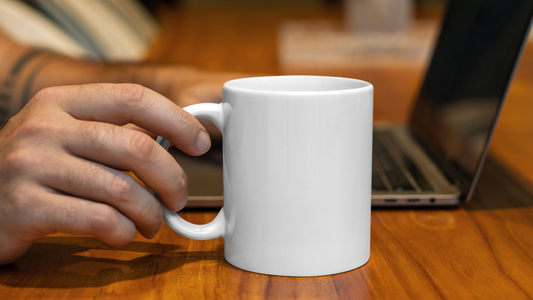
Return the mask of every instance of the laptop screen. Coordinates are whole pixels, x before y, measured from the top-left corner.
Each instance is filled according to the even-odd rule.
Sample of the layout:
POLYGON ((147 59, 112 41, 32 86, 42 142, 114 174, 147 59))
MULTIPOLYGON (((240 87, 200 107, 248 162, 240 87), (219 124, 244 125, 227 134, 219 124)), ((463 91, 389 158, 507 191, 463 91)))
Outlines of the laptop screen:
POLYGON ((483 159, 493 130, 500 111, 526 36, 528 32, 533 11, 533 1, 513 0, 473 0, 469 1, 451 0, 435 50, 411 117, 410 126, 413 132, 429 150, 447 173, 451 173, 463 191, 468 191, 483 159))

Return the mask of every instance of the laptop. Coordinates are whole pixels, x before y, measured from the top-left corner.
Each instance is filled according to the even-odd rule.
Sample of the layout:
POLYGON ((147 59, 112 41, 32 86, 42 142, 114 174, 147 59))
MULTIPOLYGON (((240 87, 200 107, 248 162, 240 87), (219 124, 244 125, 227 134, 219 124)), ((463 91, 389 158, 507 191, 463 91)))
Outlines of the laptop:
MULTIPOLYGON (((462 201, 468 201, 472 195, 486 156, 490 141, 522 51, 527 39, 533 13, 533 1, 469 0, 450 0, 435 49, 408 123, 404 125, 374 125, 373 145, 372 206, 456 206, 462 201)), ((212 149, 202 157, 193 158, 171 147, 172 153, 188 175, 189 181, 189 207, 221 207, 223 203, 222 166, 222 144, 220 139, 214 139, 212 149)))

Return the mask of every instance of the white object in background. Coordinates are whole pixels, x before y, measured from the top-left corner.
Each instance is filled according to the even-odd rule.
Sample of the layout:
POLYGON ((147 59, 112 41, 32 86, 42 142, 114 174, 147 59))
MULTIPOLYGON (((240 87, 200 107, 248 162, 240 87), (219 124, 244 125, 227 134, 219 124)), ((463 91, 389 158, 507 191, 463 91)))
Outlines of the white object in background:
POLYGON ((53 18, 67 31, 86 48, 98 53, 104 59, 110 61, 143 61, 157 32, 157 26, 155 21, 144 9, 141 5, 132 0, 115 0, 111 1, 103 0, 82 1, 76 0, 36 0, 37 4, 53 18))
POLYGON ((45 48, 73 57, 92 57, 91 53, 87 51, 74 40, 42 15, 31 7, 21 1, 9 0, 0 0, 0 28, 10 37, 14 40, 22 44, 45 48))
POLYGON ((356 33, 340 28, 337 24, 326 21, 291 21, 280 26, 278 37, 278 58, 283 71, 287 73, 302 72, 302 70, 329 69, 352 70, 363 67, 388 67, 394 66, 419 68, 428 62, 438 33, 438 23, 431 21, 417 21, 410 26, 408 31, 392 33, 364 32, 356 33))
POLYGON ((356 33, 365 33, 369 32, 376 33, 394 33, 407 31, 412 22, 414 10, 413 0, 345 0, 345 6, 344 8, 346 24, 349 30, 356 33))
MULTIPOLYGON (((204 225, 191 224, 164 207, 165 222, 175 231, 187 237, 201 240, 221 237, 225 238, 225 258, 231 264, 242 269, 259 273, 287 276, 316 276, 340 273, 360 267, 368 261, 370 253, 370 226, 373 96, 373 86, 367 82, 345 78, 310 76, 276 76, 238 79, 224 83, 222 104, 196 104, 184 109, 198 118, 209 118, 223 134, 224 190, 224 206, 214 221, 204 225)), ((157 141, 168 150, 169 141, 160 137, 157 141)))

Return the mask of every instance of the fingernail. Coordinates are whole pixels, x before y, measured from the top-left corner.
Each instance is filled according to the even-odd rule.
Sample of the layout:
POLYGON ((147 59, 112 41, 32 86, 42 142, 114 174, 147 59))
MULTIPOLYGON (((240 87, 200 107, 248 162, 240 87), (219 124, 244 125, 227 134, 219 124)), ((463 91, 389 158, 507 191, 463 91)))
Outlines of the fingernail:
POLYGON ((211 141, 209 136, 206 132, 202 131, 199 132, 196 142, 196 146, 197 150, 201 152, 202 154, 206 152, 210 149, 211 145, 211 141))

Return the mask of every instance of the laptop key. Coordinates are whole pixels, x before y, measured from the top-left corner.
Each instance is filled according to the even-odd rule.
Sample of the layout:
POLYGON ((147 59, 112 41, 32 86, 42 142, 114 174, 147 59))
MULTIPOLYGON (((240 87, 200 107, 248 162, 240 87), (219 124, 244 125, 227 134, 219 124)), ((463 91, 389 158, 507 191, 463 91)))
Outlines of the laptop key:
POLYGON ((401 170, 399 172, 395 170, 389 173, 388 174, 386 170, 387 177, 394 191, 415 191, 415 189, 401 170))
POLYGON ((421 191, 433 191, 433 189, 429 183, 419 170, 414 164, 414 163, 405 156, 403 156, 403 162, 409 171, 411 175, 417 183, 421 191))
POLYGON ((378 172, 374 166, 372 169, 372 189, 376 191, 388 191, 388 189, 385 183, 378 172))
POLYGON ((394 159, 386 149, 379 139, 373 137, 373 153, 375 156, 386 176, 393 190, 397 192, 406 191, 415 191, 414 187, 409 181, 409 180, 400 167, 394 159))

